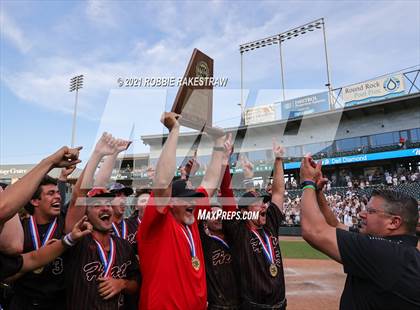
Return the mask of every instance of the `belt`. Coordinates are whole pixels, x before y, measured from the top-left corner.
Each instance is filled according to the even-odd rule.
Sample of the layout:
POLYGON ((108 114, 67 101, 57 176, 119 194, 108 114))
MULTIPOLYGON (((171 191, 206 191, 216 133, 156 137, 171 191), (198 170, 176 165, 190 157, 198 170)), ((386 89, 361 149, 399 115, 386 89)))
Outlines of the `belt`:
POLYGON ((273 305, 261 304, 257 303, 247 300, 242 303, 241 308, 241 309, 246 310, 268 309, 273 310, 282 310, 286 309, 287 303, 287 299, 285 298, 281 301, 273 305))
POLYGON ((222 305, 208 304, 208 310, 238 310, 241 308, 237 305, 232 305, 230 306, 222 305))

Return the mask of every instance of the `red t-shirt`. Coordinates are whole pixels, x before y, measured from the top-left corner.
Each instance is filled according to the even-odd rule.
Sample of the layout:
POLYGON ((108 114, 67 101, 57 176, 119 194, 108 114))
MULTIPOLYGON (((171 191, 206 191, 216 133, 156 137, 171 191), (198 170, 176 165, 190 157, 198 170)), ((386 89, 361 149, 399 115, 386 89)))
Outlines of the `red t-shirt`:
MULTIPOLYGON (((204 258, 198 227, 197 220, 190 226, 196 249, 196 255, 200 261, 200 268, 196 271, 193 267, 189 243, 182 229, 182 225, 174 218, 168 206, 166 206, 163 213, 159 213, 154 204, 154 197, 152 193, 146 208, 137 236, 140 261, 140 267, 142 275, 139 309, 156 310, 178 309, 185 310, 197 310, 206 309, 207 297, 204 258)), ((195 210, 196 217, 199 208, 209 208, 208 194, 205 189, 200 187, 196 191, 203 192, 205 196, 195 210)))

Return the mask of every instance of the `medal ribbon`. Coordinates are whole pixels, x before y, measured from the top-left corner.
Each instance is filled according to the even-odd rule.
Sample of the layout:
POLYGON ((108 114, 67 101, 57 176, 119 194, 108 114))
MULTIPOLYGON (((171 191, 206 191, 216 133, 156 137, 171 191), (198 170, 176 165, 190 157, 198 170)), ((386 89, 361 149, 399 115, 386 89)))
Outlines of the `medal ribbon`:
POLYGON ((215 235, 209 234, 210 237, 220 242, 228 249, 230 248, 228 244, 221 238, 215 235))
POLYGON ((196 256, 196 251, 194 241, 190 228, 186 225, 185 226, 185 230, 182 226, 182 230, 185 236, 186 237, 190 247, 191 256, 194 257, 196 256))
POLYGON ((56 217, 52 223, 51 222, 48 228, 45 236, 42 242, 41 242, 36 222, 34 217, 30 215, 29 224, 29 228, 32 241, 35 250, 37 250, 41 247, 45 245, 48 241, 52 239, 52 237, 54 234, 57 227, 57 219, 56 217))
POLYGON ((270 239, 264 230, 264 237, 266 241, 266 245, 263 241, 259 233, 255 230, 251 230, 258 239, 261 245, 262 245, 263 251, 264 254, 271 264, 274 264, 274 258, 275 256, 273 247, 271 241, 271 237, 270 239))
POLYGON ((98 253, 101 261, 102 261, 104 268, 104 277, 110 277, 111 275, 111 270, 114 264, 116 256, 115 253, 115 242, 110 236, 110 249, 109 254, 107 259, 105 252, 105 251, 101 244, 96 240, 94 239, 97 245, 98 253))
POLYGON ((118 228, 115 223, 112 223, 112 227, 114 232, 116 235, 117 236, 124 239, 127 239, 127 232, 125 220, 123 218, 122 223, 122 234, 120 234, 120 232, 118 228))

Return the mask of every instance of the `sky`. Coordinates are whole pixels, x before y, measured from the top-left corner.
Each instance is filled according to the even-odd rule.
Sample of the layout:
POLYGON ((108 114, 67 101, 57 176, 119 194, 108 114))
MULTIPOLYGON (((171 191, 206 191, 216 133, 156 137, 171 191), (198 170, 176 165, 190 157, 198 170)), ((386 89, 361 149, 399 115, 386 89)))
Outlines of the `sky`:
MULTIPOLYGON (((345 86, 420 64, 420 1, 199 1, 147 2, 125 1, 9 1, 1 0, 0 5, 0 140, 0 164, 21 164, 36 163, 62 146, 71 144, 71 138, 75 93, 69 93, 69 79, 75 75, 84 74, 84 87, 79 91, 77 117, 76 144, 85 146, 81 156, 86 161, 98 136, 106 129, 118 137, 133 140, 132 153, 147 152, 147 148, 140 139, 140 135, 164 133, 163 126, 159 123, 160 113, 170 110, 177 88, 119 88, 117 78, 182 77, 193 49, 198 48, 214 59, 214 77, 228 79, 227 87, 214 89, 213 124, 222 127, 238 126, 240 119, 240 82, 241 73, 239 45, 283 32, 322 17, 325 19, 328 56, 333 87, 345 86)), ((326 71, 322 31, 314 31, 285 42, 282 48, 286 93, 287 99, 326 90, 326 71)), ((272 103, 281 100, 281 83, 278 45, 272 45, 243 55, 243 75, 244 95, 247 107, 272 103)))

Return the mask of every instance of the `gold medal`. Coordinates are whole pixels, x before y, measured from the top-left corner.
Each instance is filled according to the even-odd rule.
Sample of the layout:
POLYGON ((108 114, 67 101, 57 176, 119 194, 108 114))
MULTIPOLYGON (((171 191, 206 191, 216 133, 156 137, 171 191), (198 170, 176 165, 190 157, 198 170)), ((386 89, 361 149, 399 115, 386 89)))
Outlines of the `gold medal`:
POLYGON ((272 277, 276 277, 278 273, 278 269, 276 265, 275 264, 271 264, 269 268, 270 273, 272 277))
POLYGON ((192 256, 192 265, 193 267, 197 272, 200 268, 200 261, 198 257, 194 256, 193 258, 192 256))
POLYGON ((43 272, 44 268, 45 267, 40 267, 40 268, 33 270, 33 273, 37 274, 41 274, 43 272))

